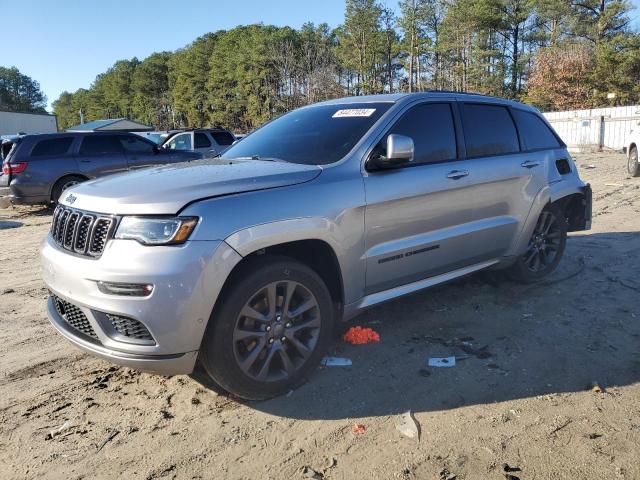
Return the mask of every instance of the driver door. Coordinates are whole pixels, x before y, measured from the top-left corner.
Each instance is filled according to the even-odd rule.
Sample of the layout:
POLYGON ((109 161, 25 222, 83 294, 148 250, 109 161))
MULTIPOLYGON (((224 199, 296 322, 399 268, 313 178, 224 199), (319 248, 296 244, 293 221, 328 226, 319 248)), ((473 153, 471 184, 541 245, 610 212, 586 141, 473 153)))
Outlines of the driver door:
POLYGON ((474 220, 474 212, 465 193, 470 185, 468 177, 448 178, 451 173, 469 168, 459 159, 453 103, 448 102, 417 104, 408 110, 382 138, 372 155, 384 155, 386 151, 386 139, 389 134, 399 134, 412 138, 414 143, 414 160, 408 165, 400 168, 368 171, 364 177, 367 204, 365 216, 366 266, 366 294, 378 292, 437 274, 452 267, 462 255, 464 233, 459 230, 461 225, 474 220))
POLYGON ((186 133, 181 133, 174 136, 165 144, 164 148, 171 150, 193 150, 193 132, 184 132, 186 133))
POLYGON ((157 148, 153 143, 133 134, 127 135, 120 135, 119 140, 125 152, 127 159, 128 167, 130 170, 147 167, 158 164, 159 157, 157 152, 157 148))
POLYGON ((76 158, 78 163, 79 170, 89 178, 93 178, 104 175, 126 171, 128 166, 126 157, 122 146, 118 140, 117 135, 97 133, 92 133, 83 136, 81 144, 76 158))

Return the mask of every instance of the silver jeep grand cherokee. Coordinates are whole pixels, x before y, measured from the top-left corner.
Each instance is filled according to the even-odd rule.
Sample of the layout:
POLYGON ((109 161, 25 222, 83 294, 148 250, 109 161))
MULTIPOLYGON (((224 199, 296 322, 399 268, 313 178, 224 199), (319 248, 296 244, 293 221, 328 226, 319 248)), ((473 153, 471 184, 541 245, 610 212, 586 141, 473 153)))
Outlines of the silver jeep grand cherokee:
POLYGON ((115 363, 169 375, 191 373, 198 357, 216 384, 245 399, 260 399, 278 395, 301 383, 319 364, 331 340, 334 324, 379 303, 483 269, 505 269, 516 281, 536 282, 556 268, 564 251, 567 232, 591 228, 591 188, 581 181, 565 146, 537 110, 518 103, 485 96, 436 92, 347 98, 304 107, 272 121, 230 148, 222 158, 169 166, 109 177, 78 185, 63 196, 42 249, 43 275, 51 294, 48 304, 49 320, 62 335, 82 349, 115 363))

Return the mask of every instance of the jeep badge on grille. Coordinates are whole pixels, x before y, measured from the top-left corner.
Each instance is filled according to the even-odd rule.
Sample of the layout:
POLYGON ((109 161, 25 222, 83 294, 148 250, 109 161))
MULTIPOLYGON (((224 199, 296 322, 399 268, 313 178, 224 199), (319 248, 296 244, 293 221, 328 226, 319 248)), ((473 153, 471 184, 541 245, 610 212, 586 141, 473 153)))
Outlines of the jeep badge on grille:
POLYGON ((77 197, 71 193, 65 198, 65 201, 69 203, 70 204, 72 204, 76 201, 77 197))

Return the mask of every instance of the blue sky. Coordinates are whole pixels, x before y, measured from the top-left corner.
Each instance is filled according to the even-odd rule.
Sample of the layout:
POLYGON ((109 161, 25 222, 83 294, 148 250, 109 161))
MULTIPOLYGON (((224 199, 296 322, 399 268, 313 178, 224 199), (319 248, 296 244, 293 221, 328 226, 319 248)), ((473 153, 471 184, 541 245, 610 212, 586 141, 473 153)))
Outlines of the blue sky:
MULTIPOLYGON (((173 50, 184 46, 206 32, 231 28, 237 25, 261 22, 280 26, 287 25, 297 28, 308 20, 317 24, 325 22, 334 27, 342 23, 344 16, 344 0, 212 0, 154 0, 150 1, 134 0, 0 0, 0 12, 10 12, 7 17, 16 21, 3 21, 0 30, 0 65, 17 67, 24 73, 39 81, 50 102, 56 99, 63 90, 74 91, 81 87, 88 87, 99 73, 103 72, 117 60, 136 56, 141 59, 156 51, 173 50)), ((640 9, 633 12, 635 28, 640 27, 640 9)), ((397 6, 396 0, 386 0, 389 6, 397 6)), ((631 0, 636 6, 640 5, 640 0, 631 0)))
POLYGON ((14 66, 38 81, 51 103, 63 90, 74 91, 81 87, 88 87, 99 73, 103 72, 117 60, 136 56, 141 59, 156 51, 173 50, 185 46, 204 33, 246 24, 259 23, 298 27, 308 21, 336 26, 342 23, 344 15, 344 0, 248 0, 223 1, 185 0, 180 1, 158 0, 149 1, 133 0, 0 0, 0 12, 7 12, 16 21, 4 21, 0 27, 0 66, 14 66))

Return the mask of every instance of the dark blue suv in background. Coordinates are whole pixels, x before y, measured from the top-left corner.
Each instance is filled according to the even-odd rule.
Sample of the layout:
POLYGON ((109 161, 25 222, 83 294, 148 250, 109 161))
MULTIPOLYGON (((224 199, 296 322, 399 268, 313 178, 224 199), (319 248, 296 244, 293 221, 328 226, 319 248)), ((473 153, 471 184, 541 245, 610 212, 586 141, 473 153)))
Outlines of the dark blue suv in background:
POLYGON ((122 132, 86 132, 82 133, 62 133, 19 136, 3 141, 1 150, 2 160, 2 174, 0 174, 0 197, 6 197, 11 202, 21 204, 41 204, 56 203, 64 190, 78 183, 107 175, 151 166, 188 161, 202 158, 202 154, 197 152, 160 149, 152 142, 132 133, 122 132))

